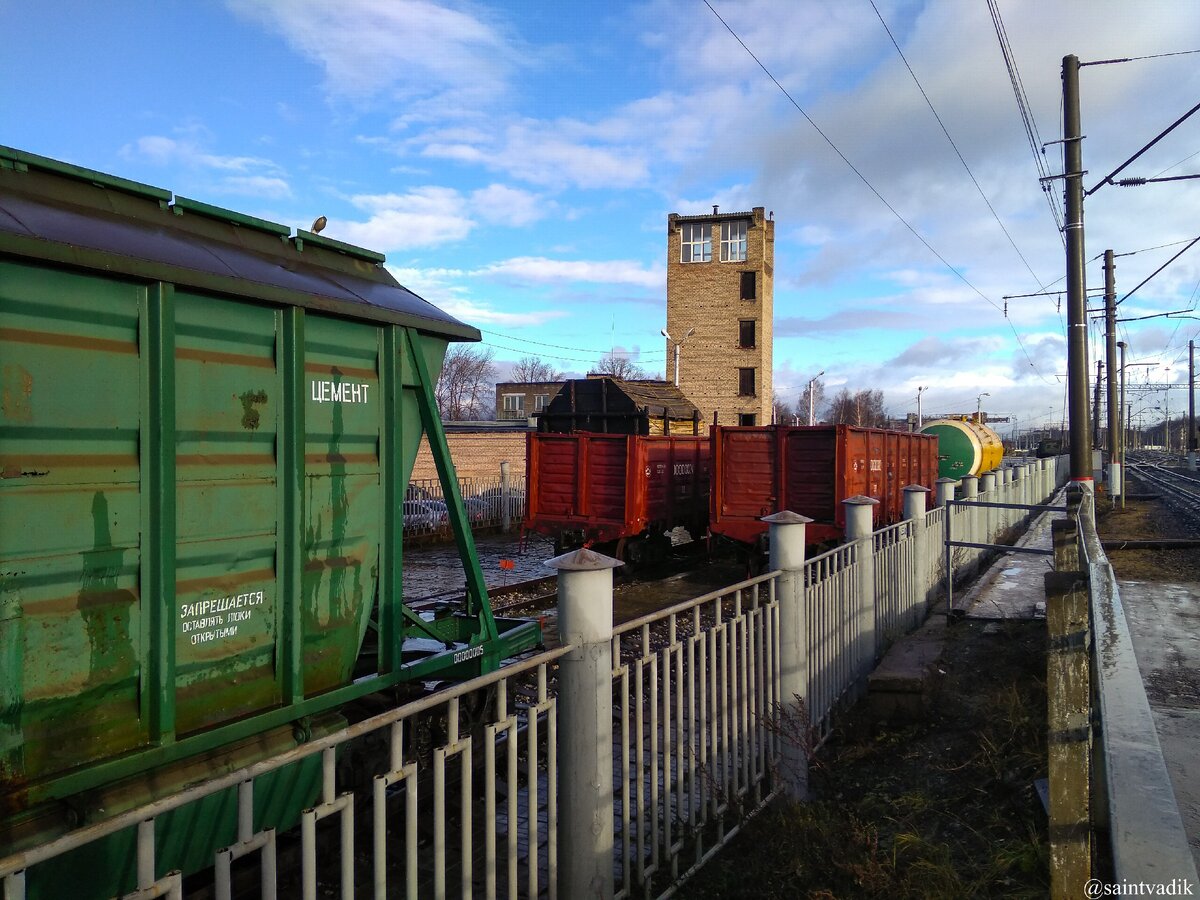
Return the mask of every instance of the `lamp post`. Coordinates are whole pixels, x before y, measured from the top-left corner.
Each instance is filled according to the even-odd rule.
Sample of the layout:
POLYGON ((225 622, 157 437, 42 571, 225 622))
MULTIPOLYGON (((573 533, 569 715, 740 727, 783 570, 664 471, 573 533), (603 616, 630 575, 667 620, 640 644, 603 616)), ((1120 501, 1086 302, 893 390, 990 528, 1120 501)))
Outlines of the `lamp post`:
POLYGON ((695 328, 689 328, 680 341, 675 341, 666 329, 660 329, 660 332, 666 339, 674 344, 674 386, 679 387, 680 348, 683 342, 695 333, 695 328))
POLYGON ((976 417, 977 424, 982 424, 982 397, 990 397, 990 392, 981 392, 977 398, 977 419, 976 417))
POLYGON ((815 414, 814 391, 816 381, 826 373, 824 369, 809 380, 807 388, 808 400, 808 413, 807 424, 811 426, 815 425, 815 414))
POLYGON ((917 403, 917 422, 916 427, 919 432, 923 427, 922 402, 922 393, 929 388, 926 386, 918 386, 916 399, 917 403))

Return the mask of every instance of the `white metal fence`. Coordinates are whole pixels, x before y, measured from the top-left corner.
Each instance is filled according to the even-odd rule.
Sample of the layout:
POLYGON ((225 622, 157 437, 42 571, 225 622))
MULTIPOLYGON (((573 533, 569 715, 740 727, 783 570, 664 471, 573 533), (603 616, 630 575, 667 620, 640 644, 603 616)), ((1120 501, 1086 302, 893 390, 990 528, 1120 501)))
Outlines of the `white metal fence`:
MULTIPOLYGON (((576 642, 364 720, 166 799, 72 831, 55 841, 0 859, 4 900, 34 896, 40 870, 57 865, 65 854, 131 828, 137 831, 134 897, 184 896, 179 874, 160 871, 155 823, 166 814, 223 791, 236 842, 213 858, 217 897, 231 897, 237 873, 250 866, 264 897, 553 897, 572 896, 587 855, 559 853, 563 833, 586 834, 602 842, 600 895, 656 897, 668 894, 736 833, 745 818, 779 793, 798 800, 806 786, 806 754, 829 733, 836 709, 856 691, 889 640, 920 622, 943 577, 940 541, 944 510, 924 511, 923 493, 907 521, 805 561, 802 525, 796 554, 794 525, 772 525, 772 558, 790 560, 771 573, 630 622, 590 642, 576 642), (319 755, 321 778, 300 828, 284 836, 254 828, 254 786, 270 773, 319 755), (570 755, 559 735, 563 708, 577 708, 578 697, 558 698, 567 662, 606 659, 583 698, 597 708, 591 725, 572 716, 572 729, 596 727, 588 760, 570 755), (593 797, 590 819, 560 820, 560 797, 593 797), (596 749, 611 745, 610 766, 595 765, 596 749), (866 597, 862 590, 867 564, 875 589, 866 597)), ((988 492, 1001 502, 1041 502, 1059 485, 1066 472, 1052 461, 1029 464, 988 492)), ((970 539, 994 535, 1006 522, 969 509, 956 515, 955 534, 970 539)), ((560 571, 560 617, 569 579, 597 573, 560 571)))
MULTIPOLYGON (((490 477, 463 477, 458 479, 468 524, 472 530, 517 526, 523 521, 525 513, 525 489, 526 479, 524 475, 498 476, 490 477)), ((403 530, 406 537, 449 532, 448 509, 441 484, 437 479, 415 479, 407 487, 404 502, 403 530)))

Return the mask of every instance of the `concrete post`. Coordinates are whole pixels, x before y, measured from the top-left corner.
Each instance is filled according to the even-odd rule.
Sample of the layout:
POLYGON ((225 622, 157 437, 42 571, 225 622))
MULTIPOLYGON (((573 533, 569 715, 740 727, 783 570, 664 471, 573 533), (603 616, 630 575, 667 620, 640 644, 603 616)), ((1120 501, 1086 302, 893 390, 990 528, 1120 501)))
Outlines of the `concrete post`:
POLYGON ((786 510, 763 519, 769 526, 769 563, 771 570, 781 570, 776 586, 779 620, 780 709, 781 759, 780 770, 786 796, 794 803, 808 800, 808 736, 810 723, 808 712, 807 608, 804 575, 806 540, 806 524, 814 520, 786 510))
POLYGON ((501 505, 500 516, 502 531, 507 534, 511 529, 511 509, 510 464, 508 460, 500 462, 500 501, 501 505))
MULTIPOLYGON (((984 508, 979 511, 981 515, 982 543, 989 543, 993 541, 997 530, 997 510, 990 508, 984 508)), ((980 492, 983 496, 978 499, 984 502, 996 502, 999 494, 997 487, 997 477, 995 473, 986 473, 980 479, 980 492)))
MULTIPOLYGON (((1014 481, 1014 468, 1006 467, 1000 471, 1003 487, 1001 492, 1002 502, 1009 503, 1016 503, 1014 481)), ((999 510, 1001 531, 1006 531, 1011 527, 1014 517, 1014 511, 1009 509, 999 510)))
POLYGON ((865 679, 874 667, 876 651, 876 630, 875 619, 876 611, 873 548, 873 508, 880 502, 862 494, 844 500, 847 543, 857 542, 858 594, 856 633, 857 676, 865 679))
MULTIPOLYGON (((1023 505, 1029 502, 1024 498, 1028 481, 1025 477, 1026 465, 1021 465, 1012 468, 1013 488, 1012 493, 1014 503, 1023 505)), ((1011 521, 1018 526, 1023 526, 1027 513, 1023 510, 1017 510, 1012 513, 1011 521)))
MULTIPOLYGON (((953 500, 958 481, 948 477, 938 478, 936 485, 936 506, 945 508, 948 500, 953 500)), ((947 509, 947 515, 950 513, 947 509)))
MULTIPOLYGON (((980 542, 980 533, 984 524, 980 521, 980 509, 970 509, 968 515, 964 517, 967 524, 966 533, 956 539, 974 542, 980 542)), ((979 477, 969 475, 962 478, 962 500, 978 500, 979 492, 979 477)))
POLYGON ((931 586, 929 582, 931 569, 930 550, 931 541, 926 526, 926 506, 929 489, 921 485, 913 484, 903 487, 903 513, 904 519, 912 522, 913 544, 913 560, 917 600, 914 606, 914 627, 923 622, 926 617, 931 586))
POLYGON ((558 627, 562 642, 574 648, 560 659, 558 698, 559 845, 558 895, 565 897, 613 898, 614 892, 613 859, 613 744, 612 663, 613 569, 622 563, 584 548, 552 559, 546 565, 558 571, 558 627))

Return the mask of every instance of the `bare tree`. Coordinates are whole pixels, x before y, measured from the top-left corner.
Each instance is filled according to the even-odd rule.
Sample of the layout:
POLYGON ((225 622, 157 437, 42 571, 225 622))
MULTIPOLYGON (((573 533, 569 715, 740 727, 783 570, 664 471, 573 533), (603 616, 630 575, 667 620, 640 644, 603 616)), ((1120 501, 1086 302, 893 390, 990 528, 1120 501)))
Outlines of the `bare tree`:
POLYGON ((814 412, 814 422, 819 416, 826 402, 826 392, 824 383, 819 380, 813 380, 807 384, 798 401, 796 412, 800 419, 802 424, 808 424, 808 418, 810 407, 814 412), (810 405, 810 391, 812 396, 810 405))
POLYGON ((883 391, 866 389, 852 393, 848 388, 843 388, 831 400, 825 415, 827 421, 838 424, 847 424, 863 427, 886 427, 888 419, 883 403, 883 391))
POLYGON ((600 359, 593 371, 600 374, 604 374, 622 380, 634 380, 646 378, 646 372, 638 366, 628 357, 611 351, 600 359))
POLYGON ((463 342, 449 345, 435 392, 440 415, 444 420, 453 421, 485 418, 492 418, 491 414, 494 409, 494 388, 497 372, 491 349, 476 349, 463 342))
POLYGON ((775 393, 773 401, 773 421, 778 424, 785 425, 792 425, 797 414, 790 404, 777 393, 775 393))
POLYGON ((532 356, 527 356, 520 359, 513 367, 510 377, 513 382, 528 383, 555 382, 563 380, 564 373, 538 357, 532 356))

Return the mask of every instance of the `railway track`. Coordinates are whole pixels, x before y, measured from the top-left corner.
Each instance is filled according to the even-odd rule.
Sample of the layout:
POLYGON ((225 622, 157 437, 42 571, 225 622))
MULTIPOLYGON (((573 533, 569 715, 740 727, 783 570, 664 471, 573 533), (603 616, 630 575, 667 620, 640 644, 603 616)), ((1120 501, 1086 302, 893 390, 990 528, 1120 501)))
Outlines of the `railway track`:
POLYGON ((1151 458, 1131 462, 1129 469, 1129 476, 1136 479, 1143 484, 1157 490, 1164 501, 1176 511, 1194 534, 1200 535, 1200 478, 1193 474, 1187 474, 1167 466, 1162 460, 1151 458))

